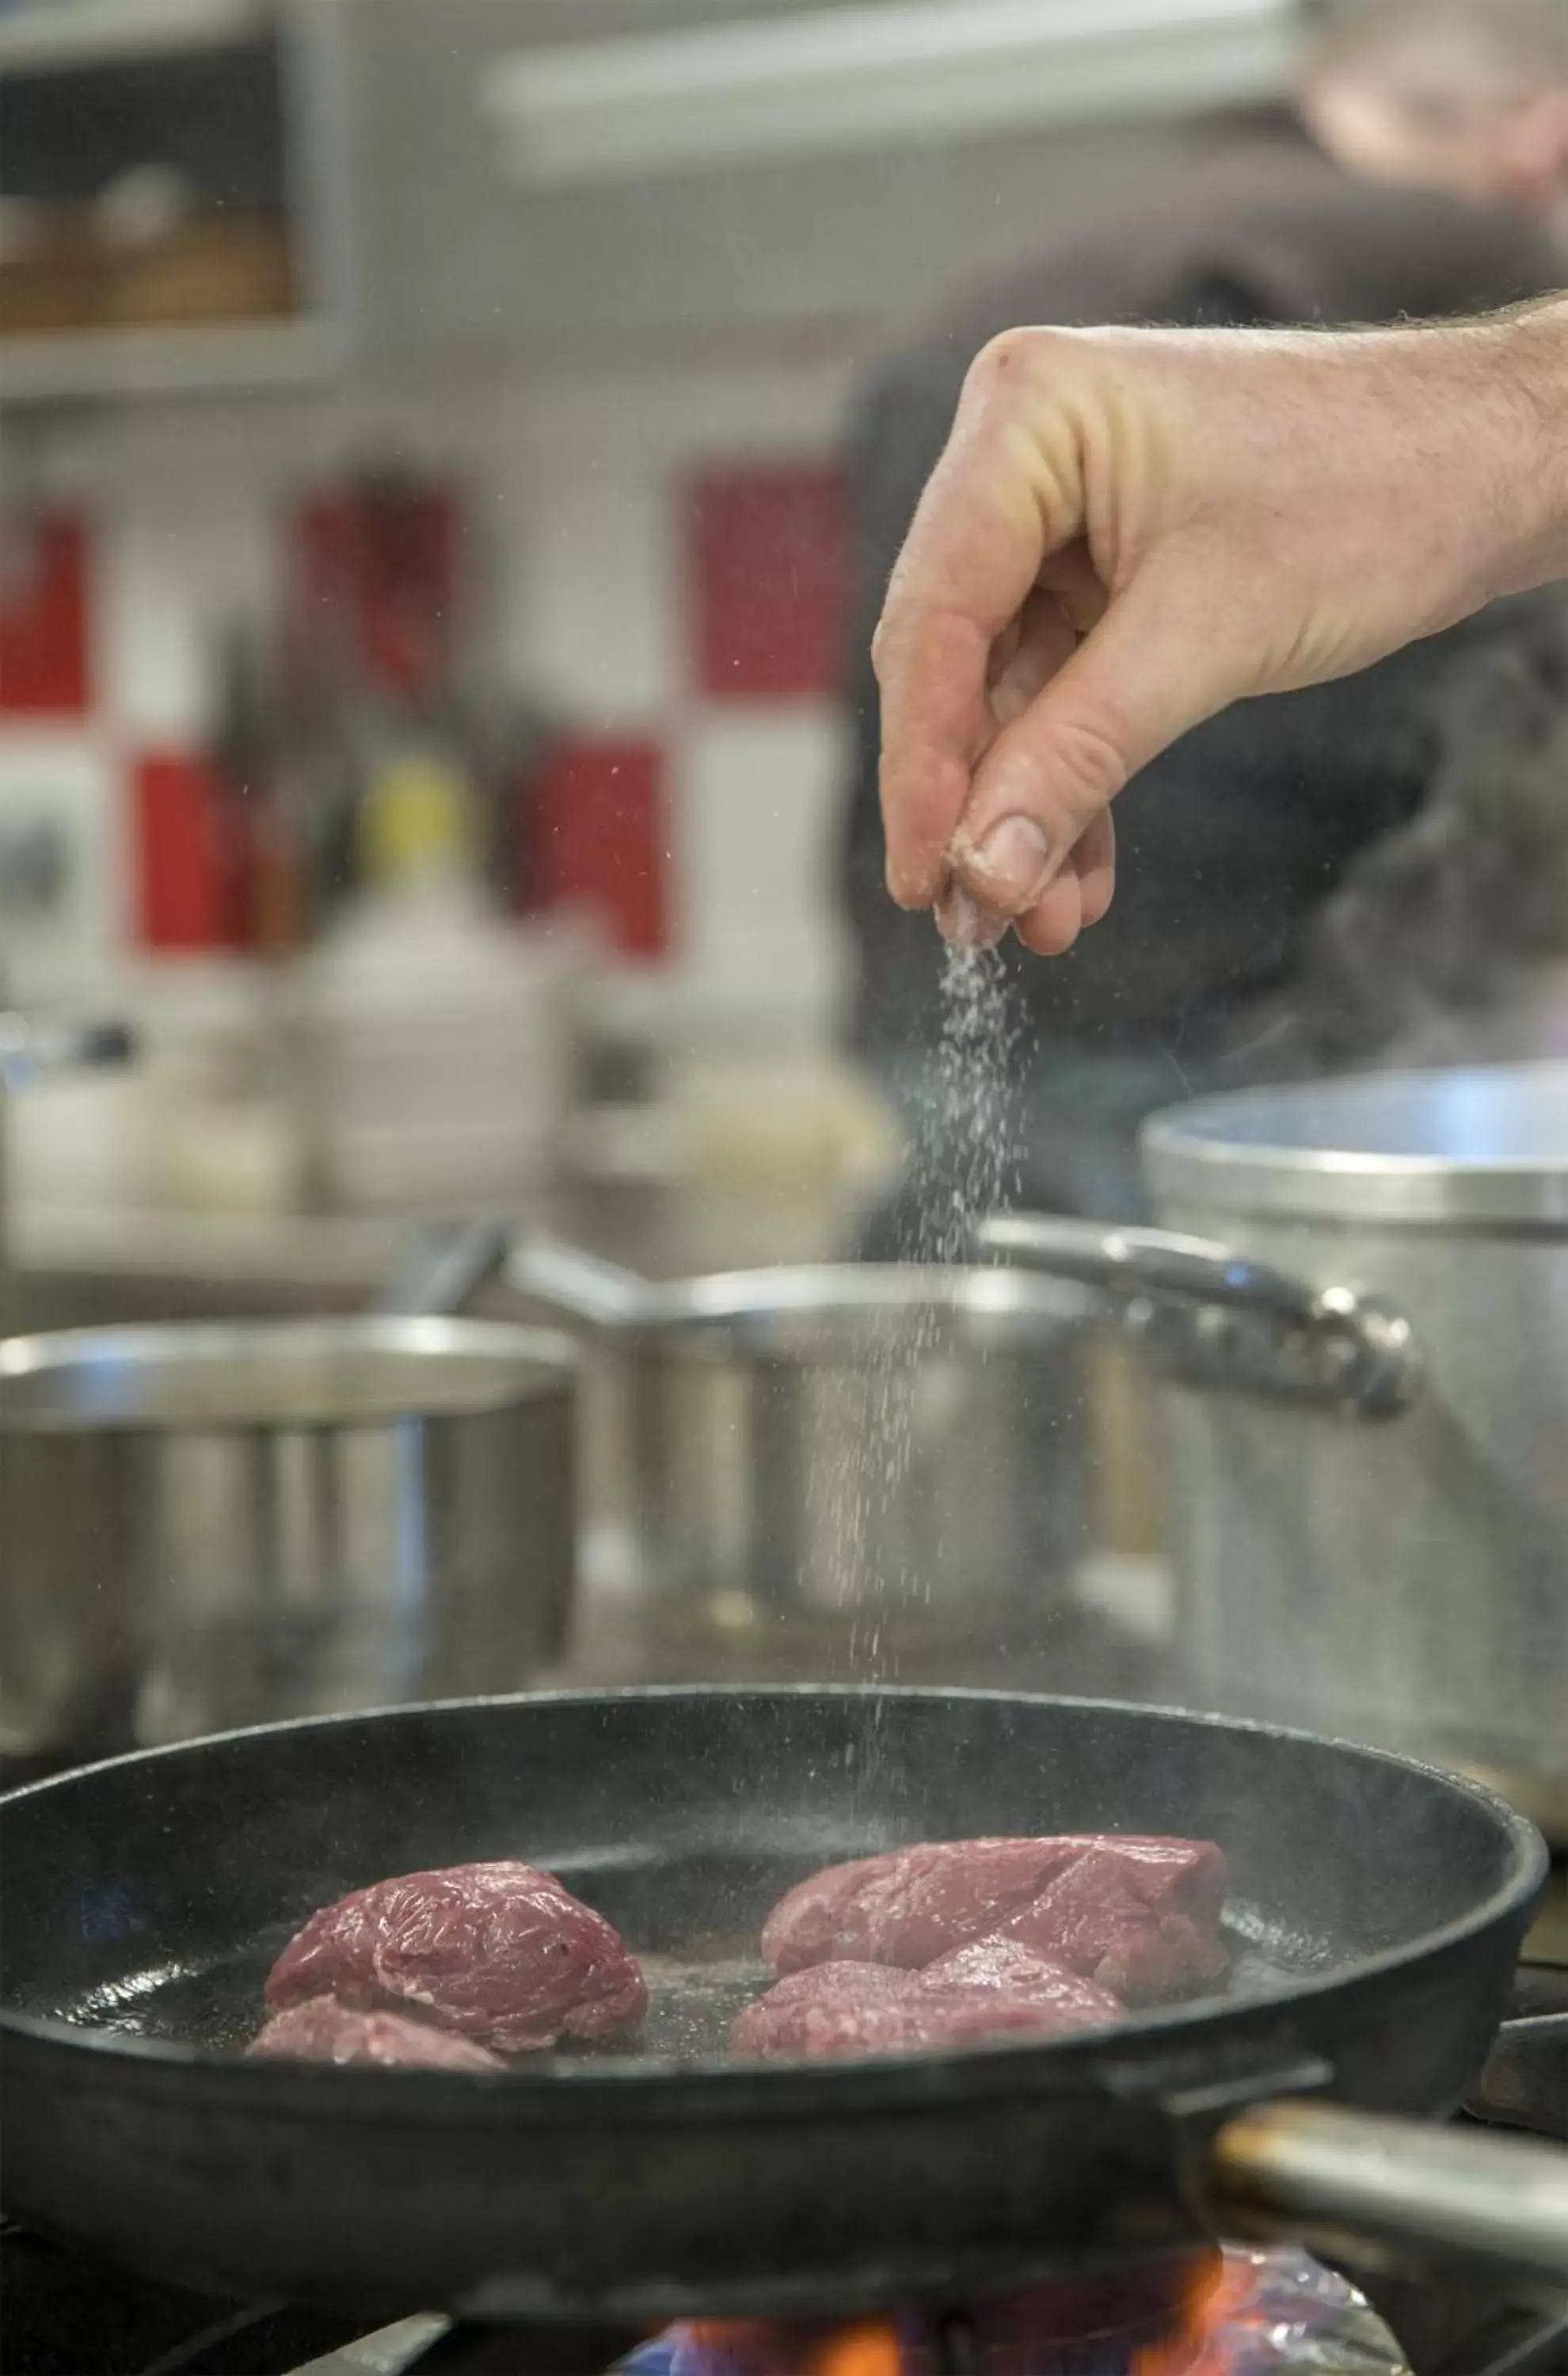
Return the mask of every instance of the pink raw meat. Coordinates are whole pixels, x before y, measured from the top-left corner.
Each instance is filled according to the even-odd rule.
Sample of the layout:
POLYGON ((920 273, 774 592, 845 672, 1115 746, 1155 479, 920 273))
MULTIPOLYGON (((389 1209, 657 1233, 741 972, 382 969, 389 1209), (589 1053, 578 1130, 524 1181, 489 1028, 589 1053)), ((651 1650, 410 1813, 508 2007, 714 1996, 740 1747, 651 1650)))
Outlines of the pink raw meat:
POLYGON ((1211 1842, 1112 1835, 1069 1835, 1037 1839, 991 1838, 916 1846, 829 1869, 800 1884, 775 1906, 762 1933, 765 1958, 781 1974, 833 1959, 921 1968, 955 1947, 999 1930, 1136 2003, 1182 1994, 1220 1978, 1229 1963, 1218 1928, 1228 1881, 1226 1859, 1211 1842))
POLYGON ((1065 1859, 1062 1843, 1052 1840, 981 1840, 910 1847, 826 1869, 799 1884, 777 1904, 763 1928, 764 1958, 780 1973, 834 1958, 887 1963, 915 1969, 949 1949, 996 1927, 1004 1914, 1031 1900, 1065 1859))
POLYGON ((266 2002, 275 2012, 323 1994, 356 2009, 411 2006, 431 2022, 509 2054, 549 2047, 560 2037, 598 2037, 633 2026, 645 2013, 648 1997, 641 1970, 612 1926, 550 1875, 520 1861, 497 1861, 411 1874, 362 1888, 316 1913, 283 1951, 267 1982, 266 2002))
POLYGON ((1121 2017, 1124 2009, 1108 1991, 1010 1942, 988 1940, 956 1951, 924 1971, 912 1973, 885 1966, 835 1961, 786 1975, 763 1997, 742 2011, 731 2026, 730 2045, 737 2052, 826 2058, 916 2050, 1013 2034, 1041 2036, 1103 2025, 1121 2017))
POLYGON ((993 1934, 949 1952, 910 1977, 923 1992, 937 1994, 980 1990, 1060 2013, 1065 2026, 1092 2025, 1123 2017, 1125 2007, 1113 1991, 1012 1939, 993 1934))
POLYGON ((326 1995, 306 2000, 273 2015, 246 2050, 248 2058, 277 2058, 396 2068, 430 2068, 485 2073, 504 2071, 503 2061, 481 2045, 393 2012, 354 2010, 326 1995))
POLYGON ((1059 1872, 1031 1904, 1014 1914, 1002 1927, 1004 1935, 1091 1976, 1132 2004, 1183 1996, 1224 1978, 1229 1958, 1218 1928, 1229 1874, 1219 1849, 1200 1844, 1150 1840, 1086 1843, 1084 1854, 1059 1872))
POLYGON ((766 1997, 737 2017, 730 2035, 735 2052, 761 2057, 847 2058, 912 2052, 1017 2033, 1039 2036, 1052 2026, 1028 2003, 978 1991, 944 1998, 873 2001, 810 1998, 792 2006, 776 2007, 766 1997))

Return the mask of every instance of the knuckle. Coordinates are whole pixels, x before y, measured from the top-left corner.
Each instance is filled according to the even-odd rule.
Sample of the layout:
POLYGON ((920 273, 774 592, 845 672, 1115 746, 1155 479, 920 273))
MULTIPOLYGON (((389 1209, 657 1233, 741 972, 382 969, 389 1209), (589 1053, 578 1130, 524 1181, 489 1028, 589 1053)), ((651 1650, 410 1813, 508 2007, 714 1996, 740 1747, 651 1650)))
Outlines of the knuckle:
POLYGON ((1050 771, 1054 802, 1076 831, 1082 831, 1124 788, 1129 772, 1120 740, 1111 725, 1088 717, 1057 719, 1052 737, 1050 771))
POLYGON ((1018 379, 1027 369, 1039 333, 1027 327, 1011 327, 994 335, 980 350, 969 366, 966 385, 980 394, 995 391, 1018 379))
POLYGON ((880 614, 871 640, 871 659, 875 678, 884 689, 887 687, 889 672, 897 669, 907 644, 910 614, 907 592, 908 570, 902 554, 889 581, 880 614))
POLYGON ((1063 353, 1063 334, 1048 327, 1020 326, 999 331, 980 348, 968 368, 964 384, 965 402, 984 402, 1019 392, 1038 375, 1044 362, 1063 353))

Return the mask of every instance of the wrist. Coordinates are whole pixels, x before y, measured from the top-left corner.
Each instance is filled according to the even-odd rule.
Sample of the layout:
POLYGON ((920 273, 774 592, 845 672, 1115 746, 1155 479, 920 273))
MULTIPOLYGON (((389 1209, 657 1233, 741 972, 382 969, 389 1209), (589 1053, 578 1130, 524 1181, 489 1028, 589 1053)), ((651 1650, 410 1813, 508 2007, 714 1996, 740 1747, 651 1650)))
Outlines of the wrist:
POLYGON ((1472 439, 1485 451, 1487 464, 1475 492, 1480 600, 1524 591, 1568 575, 1568 298, 1559 296, 1457 332, 1470 346, 1461 384, 1455 391, 1455 428, 1468 449, 1472 439))

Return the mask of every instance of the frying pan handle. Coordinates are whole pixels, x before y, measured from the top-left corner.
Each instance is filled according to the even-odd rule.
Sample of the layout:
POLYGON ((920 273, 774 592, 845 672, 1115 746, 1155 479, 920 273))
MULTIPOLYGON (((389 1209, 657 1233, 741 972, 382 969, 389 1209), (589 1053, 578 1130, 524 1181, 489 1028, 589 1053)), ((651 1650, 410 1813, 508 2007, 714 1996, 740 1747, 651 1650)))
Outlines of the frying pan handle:
POLYGON ((1519 2302, 1560 2306, 1568 2290, 1568 2153, 1535 2143, 1446 2129, 1320 2104, 1285 2100, 1261 2106, 1228 2121, 1211 2144, 1208 2164, 1212 2210, 1225 2232, 1291 2239, 1354 2266, 1399 2268, 1412 2261, 1458 2260, 1510 2284, 1519 2302))
POLYGON ((979 1225, 979 1251, 1017 1266, 1099 1288, 1122 1302, 1127 1325, 1166 1372, 1186 1385, 1247 1390, 1365 1419, 1387 1420, 1407 1410, 1419 1394, 1422 1372, 1408 1321, 1390 1304, 1344 1287, 1320 1288, 1209 1241, 1154 1230, 1105 1228, 1094 1223, 1033 1215, 995 1215, 979 1225))

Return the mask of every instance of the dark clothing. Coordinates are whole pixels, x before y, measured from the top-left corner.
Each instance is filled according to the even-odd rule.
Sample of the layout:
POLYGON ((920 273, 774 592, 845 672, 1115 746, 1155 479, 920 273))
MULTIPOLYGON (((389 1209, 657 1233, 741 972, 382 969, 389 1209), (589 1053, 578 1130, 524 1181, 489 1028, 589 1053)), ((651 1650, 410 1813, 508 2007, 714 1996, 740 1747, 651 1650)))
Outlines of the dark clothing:
MULTIPOLYGON (((885 373, 860 409, 849 457, 859 544, 851 691, 859 736, 848 844, 848 896, 861 968, 853 1028, 861 1049, 890 1058, 930 1045, 937 1028, 939 944, 929 917, 901 915, 887 899, 876 791, 877 708, 867 650, 885 586, 921 488, 944 442, 968 362, 991 336, 1011 325, 1372 323, 1484 310, 1553 289, 1568 277, 1557 246, 1511 217, 1438 194, 1364 183, 1342 172, 1292 125, 1233 132, 1149 191, 1115 220, 1061 244, 957 311, 885 373)), ((1507 605, 1342 683, 1243 703, 1186 737, 1132 783, 1116 804, 1120 874, 1112 912, 1064 959, 1042 963, 1009 946, 1028 1015, 1041 1035, 1097 1051, 1168 1051, 1200 1061, 1243 1028, 1243 1019, 1291 978, 1302 931, 1360 849, 1409 818, 1423 799, 1434 753, 1431 696, 1467 655, 1515 637, 1529 605, 1507 605)))

